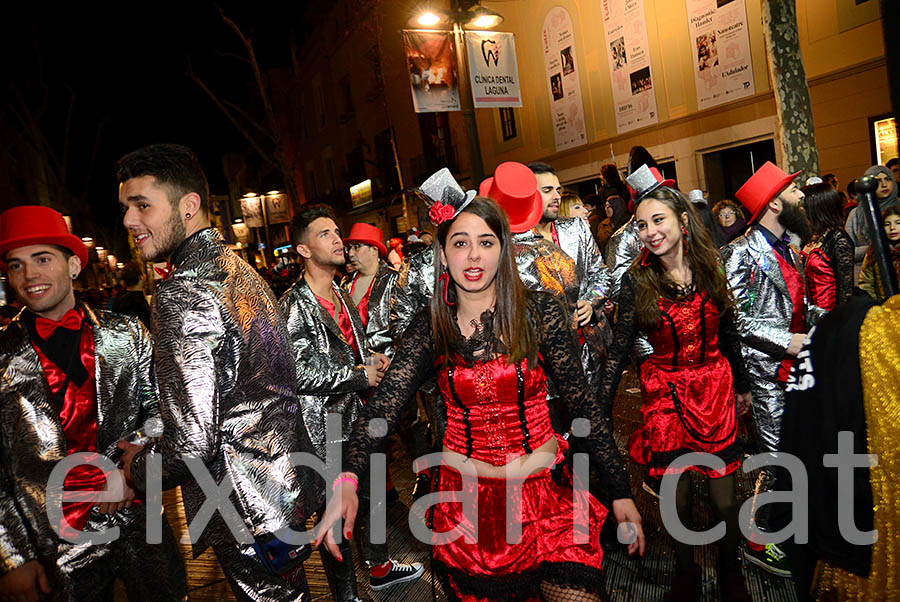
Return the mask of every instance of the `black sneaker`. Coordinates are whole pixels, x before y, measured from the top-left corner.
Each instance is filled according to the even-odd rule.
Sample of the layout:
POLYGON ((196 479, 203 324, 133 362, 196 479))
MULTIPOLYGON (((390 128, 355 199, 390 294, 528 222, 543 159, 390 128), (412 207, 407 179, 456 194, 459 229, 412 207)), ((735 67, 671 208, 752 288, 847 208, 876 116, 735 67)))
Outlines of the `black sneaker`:
POLYGON ((391 567, 387 574, 381 577, 375 577, 370 575, 370 585, 372 590, 377 591, 402 583, 412 581, 420 578, 424 571, 424 566, 420 563, 400 563, 390 559, 391 567))
POLYGON ((643 481, 641 488, 659 501, 660 495, 661 478, 646 476, 643 481))
POLYGON ((779 546, 775 544, 766 544, 764 548, 758 551, 753 549, 747 545, 744 546, 743 554, 745 559, 768 572, 783 577, 791 577, 792 574, 789 567, 787 556, 779 546))

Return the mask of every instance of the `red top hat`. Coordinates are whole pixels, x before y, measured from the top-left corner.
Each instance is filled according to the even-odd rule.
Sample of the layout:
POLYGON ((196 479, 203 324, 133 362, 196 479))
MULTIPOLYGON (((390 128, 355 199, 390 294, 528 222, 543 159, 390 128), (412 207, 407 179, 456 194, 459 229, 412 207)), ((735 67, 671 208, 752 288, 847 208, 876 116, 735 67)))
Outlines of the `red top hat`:
POLYGON ((749 222, 755 221, 767 204, 771 200, 793 181, 795 177, 801 173, 800 171, 790 175, 785 172, 771 162, 767 161, 744 184, 736 193, 736 197, 751 214, 749 222))
POLYGON ((33 205, 24 205, 11 208, 0 214, 0 269, 7 270, 5 256, 8 251, 21 247, 41 244, 61 246, 69 250, 81 260, 82 270, 88 263, 88 251, 81 239, 69 233, 65 220, 60 213, 48 207, 33 205))
POLYGON ((526 232, 539 223, 543 210, 543 204, 540 192, 537 188, 537 181, 533 172, 526 165, 516 162, 506 162, 499 165, 494 172, 494 176, 484 180, 479 187, 479 194, 490 198, 498 203, 506 212, 510 228, 513 233, 526 232))
POLYGON ((342 240, 345 244, 357 242, 367 244, 377 248, 382 259, 387 255, 387 249, 382 241, 383 237, 380 229, 372 225, 365 223, 355 223, 352 227, 350 233, 342 240))

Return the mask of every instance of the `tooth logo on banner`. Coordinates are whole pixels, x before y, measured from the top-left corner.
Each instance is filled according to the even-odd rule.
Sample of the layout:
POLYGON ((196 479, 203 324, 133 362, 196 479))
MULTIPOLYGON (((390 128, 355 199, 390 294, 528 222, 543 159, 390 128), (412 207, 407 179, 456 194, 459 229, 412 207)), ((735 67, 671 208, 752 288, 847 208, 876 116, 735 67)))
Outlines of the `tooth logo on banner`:
POLYGON ((484 39, 481 44, 482 53, 486 66, 490 67, 490 62, 492 59, 496 68, 498 64, 500 51, 500 46, 496 41, 492 40, 484 39))

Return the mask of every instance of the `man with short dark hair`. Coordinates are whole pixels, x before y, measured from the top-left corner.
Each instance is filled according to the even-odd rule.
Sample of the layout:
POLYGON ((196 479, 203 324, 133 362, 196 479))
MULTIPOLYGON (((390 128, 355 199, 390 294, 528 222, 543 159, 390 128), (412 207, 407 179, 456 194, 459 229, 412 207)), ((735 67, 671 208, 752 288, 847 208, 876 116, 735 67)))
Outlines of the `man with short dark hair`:
MULTIPOLYGON (((292 241, 298 254, 304 258, 304 273, 278 302, 286 318, 298 374, 297 387, 305 422, 317 452, 324 459, 326 452, 326 416, 335 412, 341 416, 341 442, 346 447, 352 427, 361 412, 364 396, 380 382, 389 364, 387 356, 380 353, 370 354, 365 330, 355 304, 346 292, 335 284, 335 273, 345 262, 343 241, 333 214, 326 205, 312 205, 295 214, 291 227, 292 241)), ((386 544, 374 544, 370 541, 367 522, 369 511, 369 479, 364 475, 358 487, 363 505, 359 515, 372 590, 378 590, 419 578, 424 570, 421 564, 402 564, 389 559, 386 544)), ((337 602, 349 602, 357 598, 356 576, 350 544, 345 538, 341 545, 342 558, 334 559, 327 553, 321 554, 333 595, 337 602)))
MULTIPOLYGON (((80 239, 69 233, 62 215, 46 206, 19 206, 0 213, 0 266, 6 271, 10 284, 25 307, 0 334, 0 484, 0 600, 34 600, 53 589, 60 601, 112 600, 114 579, 121 577, 132 600, 165 602, 184 599, 187 593, 185 572, 180 552, 165 516, 161 516, 162 543, 148 544, 146 503, 133 503, 136 494, 117 470, 122 493, 118 500, 96 504, 92 501, 62 504, 61 521, 50 513, 55 495, 48 488, 52 472, 66 457, 83 454, 82 460, 115 452, 118 440, 159 419, 160 409, 153 378, 151 336, 136 318, 88 308, 75 300, 72 283, 87 263, 89 253, 80 239), (95 544, 73 541, 80 535, 94 537, 113 527, 120 533, 112 542, 95 544)), ((65 473, 65 490, 111 491, 112 475, 105 475, 97 466, 77 465, 65 473)))
POLYGON ((268 286, 254 269, 228 249, 222 236, 210 225, 207 203, 209 196, 206 179, 195 155, 183 145, 160 144, 138 149, 118 161, 119 202, 124 211, 124 221, 145 261, 169 261, 170 271, 155 290, 152 302, 152 321, 155 340, 154 359, 165 426, 162 438, 143 448, 120 442, 127 473, 139 489, 146 489, 148 460, 152 454, 161 460, 163 489, 181 486, 195 555, 212 546, 234 593, 240 599, 273 602, 308 600, 309 594, 303 567, 304 547, 289 545, 280 538, 289 529, 302 532, 306 520, 321 503, 322 480, 308 467, 293 468, 288 456, 293 452, 313 452, 297 403, 295 367, 284 319, 268 286), (226 481, 233 491, 201 532, 192 524, 208 496, 186 459, 198 458, 216 483, 226 481), (222 513, 236 511, 242 529, 235 532, 222 513))
POLYGON ((900 183, 900 158, 896 158, 891 159, 886 163, 886 167, 891 171, 895 181, 896 182, 900 183))

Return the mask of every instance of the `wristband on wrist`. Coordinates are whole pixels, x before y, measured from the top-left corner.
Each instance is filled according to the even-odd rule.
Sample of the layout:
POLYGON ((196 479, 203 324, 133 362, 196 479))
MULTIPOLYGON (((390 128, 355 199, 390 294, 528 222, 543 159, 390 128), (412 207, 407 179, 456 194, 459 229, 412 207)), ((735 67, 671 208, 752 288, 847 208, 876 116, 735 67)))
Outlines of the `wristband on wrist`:
POLYGON ((332 490, 335 491, 339 485, 343 482, 352 482, 354 486, 354 491, 358 491, 359 481, 358 477, 354 473, 344 472, 340 473, 333 483, 332 490))

